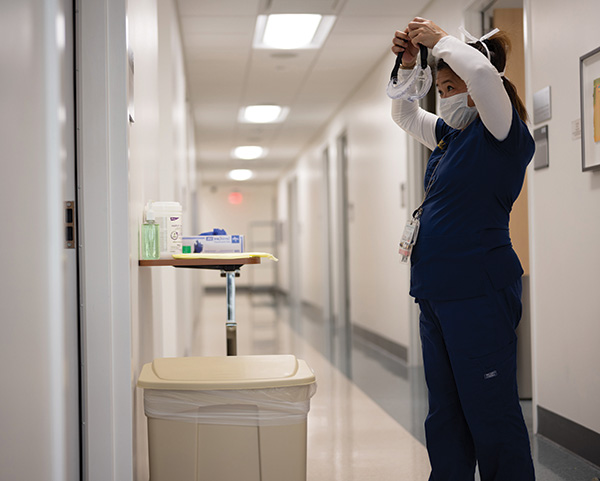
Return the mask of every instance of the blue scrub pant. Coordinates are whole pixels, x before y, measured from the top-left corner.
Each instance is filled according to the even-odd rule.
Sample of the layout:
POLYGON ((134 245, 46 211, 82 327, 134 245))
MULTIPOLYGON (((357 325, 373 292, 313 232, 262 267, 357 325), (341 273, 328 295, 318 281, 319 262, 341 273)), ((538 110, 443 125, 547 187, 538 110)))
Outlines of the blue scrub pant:
POLYGON ((477 462, 482 481, 530 481, 535 479, 528 435, 519 402, 516 378, 516 328, 521 317, 521 279, 506 288, 496 292, 490 285, 485 296, 468 299, 445 301, 417 300, 421 309, 420 326, 425 373, 429 394, 429 413, 425 422, 426 441, 432 470, 429 481, 473 481, 477 462))

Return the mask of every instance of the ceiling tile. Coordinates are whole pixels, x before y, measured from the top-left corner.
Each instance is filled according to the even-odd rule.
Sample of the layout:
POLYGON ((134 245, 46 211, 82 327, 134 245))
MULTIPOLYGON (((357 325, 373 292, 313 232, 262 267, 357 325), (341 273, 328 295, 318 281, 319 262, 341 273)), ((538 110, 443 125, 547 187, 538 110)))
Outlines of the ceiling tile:
POLYGON ((261 13, 271 14, 282 13, 300 13, 331 14, 335 14, 339 8, 343 4, 343 0, 262 0, 260 8, 261 13))
POLYGON ((198 34, 233 35, 239 35, 242 31, 246 37, 250 31, 253 33, 256 23, 256 15, 242 16, 233 16, 229 14, 225 16, 209 16, 191 15, 182 18, 180 22, 183 36, 198 34))
POLYGON ((404 29, 407 25, 414 17, 410 16, 403 17, 393 16, 376 16, 366 15, 364 16, 352 16, 342 17, 337 20, 334 29, 335 37, 340 34, 361 35, 369 34, 384 35, 390 38, 390 43, 396 29, 404 29))
POLYGON ((394 16, 400 16, 404 17, 409 16, 413 18, 429 4, 429 0, 346 0, 343 10, 343 16, 369 16, 373 15, 393 17, 394 16))
POLYGON ((236 0, 232 1, 216 0, 177 0, 178 11, 181 17, 192 15, 219 16, 244 15, 255 15, 258 13, 260 0, 236 0))
MULTIPOLYGON (((383 0, 178 0, 188 86, 194 115, 198 159, 203 179, 225 178, 227 170, 240 162, 230 158, 230 152, 237 144, 256 143, 269 149, 269 157, 256 161, 255 168, 260 169, 260 180, 276 178, 283 168, 295 160, 306 146, 319 135, 326 123, 378 63, 386 60, 394 30, 401 28, 425 6, 426 1, 383 0), (270 6, 272 11, 335 11, 338 15, 333 29, 321 50, 282 51, 274 50, 253 50, 252 45, 257 15, 270 6), (277 103, 290 107, 289 115, 283 124, 259 126, 237 122, 240 107, 256 103, 277 103)), ((390 68, 394 64, 390 55, 390 68)))

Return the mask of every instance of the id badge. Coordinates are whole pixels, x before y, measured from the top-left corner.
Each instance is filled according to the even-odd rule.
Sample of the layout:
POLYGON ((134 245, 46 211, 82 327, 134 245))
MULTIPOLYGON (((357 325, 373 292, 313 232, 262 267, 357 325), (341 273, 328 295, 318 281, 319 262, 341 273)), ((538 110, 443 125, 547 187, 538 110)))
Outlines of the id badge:
POLYGON ((413 247, 416 242, 419 230, 420 222, 418 218, 412 217, 406 224, 399 246, 399 253, 401 257, 401 263, 407 263, 411 255, 413 247))

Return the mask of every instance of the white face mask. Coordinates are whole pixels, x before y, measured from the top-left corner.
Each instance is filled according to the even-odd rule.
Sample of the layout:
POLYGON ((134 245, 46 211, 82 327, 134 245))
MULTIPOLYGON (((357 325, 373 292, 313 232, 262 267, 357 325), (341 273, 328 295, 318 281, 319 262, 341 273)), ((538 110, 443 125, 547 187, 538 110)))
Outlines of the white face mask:
POLYGON ((441 118, 452 128, 461 130, 468 126, 476 117, 478 114, 476 107, 472 107, 468 106, 468 92, 464 92, 450 97, 440 99, 440 108, 441 118))

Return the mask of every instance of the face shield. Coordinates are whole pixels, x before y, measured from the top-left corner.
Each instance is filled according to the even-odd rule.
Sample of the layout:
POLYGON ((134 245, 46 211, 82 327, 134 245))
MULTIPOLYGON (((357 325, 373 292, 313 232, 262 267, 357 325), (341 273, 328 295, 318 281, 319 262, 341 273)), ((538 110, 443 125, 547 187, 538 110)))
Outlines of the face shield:
POLYGON ((402 51, 398 54, 396 60, 386 91, 388 96, 392 99, 403 99, 411 102, 423 98, 428 92, 432 84, 432 76, 431 69, 427 62, 427 48, 420 44, 420 61, 415 66, 410 75, 400 82, 398 79, 398 72, 402 62, 402 51))

